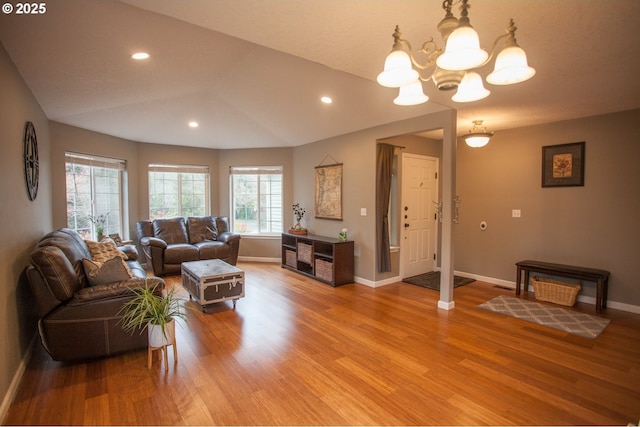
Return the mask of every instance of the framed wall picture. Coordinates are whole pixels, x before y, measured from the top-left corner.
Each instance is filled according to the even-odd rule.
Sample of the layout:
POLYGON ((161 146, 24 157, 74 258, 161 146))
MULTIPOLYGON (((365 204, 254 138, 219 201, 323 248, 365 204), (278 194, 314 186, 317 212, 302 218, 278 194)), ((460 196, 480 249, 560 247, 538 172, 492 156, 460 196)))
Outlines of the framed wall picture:
POLYGON ((332 165, 320 166, 315 166, 315 218, 339 220, 342 220, 342 163, 332 165))
POLYGON ((584 186, 585 152, 585 142, 578 142, 576 143, 562 144, 542 147, 542 187, 584 186))

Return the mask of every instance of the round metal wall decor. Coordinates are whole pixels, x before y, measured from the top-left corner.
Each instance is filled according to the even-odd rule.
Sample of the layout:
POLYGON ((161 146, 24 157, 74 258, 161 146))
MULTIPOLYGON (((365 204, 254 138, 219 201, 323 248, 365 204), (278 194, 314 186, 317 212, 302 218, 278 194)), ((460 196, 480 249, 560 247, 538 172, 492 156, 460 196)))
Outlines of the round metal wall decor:
POLYGON ((28 196, 31 201, 35 200, 37 195, 39 179, 39 165, 37 139, 33 122, 27 121, 25 128, 23 149, 25 178, 28 196))

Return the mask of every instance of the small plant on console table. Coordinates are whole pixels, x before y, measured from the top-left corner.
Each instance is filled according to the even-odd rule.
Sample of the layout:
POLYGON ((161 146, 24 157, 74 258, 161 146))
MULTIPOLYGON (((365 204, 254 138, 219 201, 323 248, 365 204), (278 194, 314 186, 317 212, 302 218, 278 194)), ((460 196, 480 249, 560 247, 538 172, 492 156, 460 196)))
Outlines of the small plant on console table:
POLYGON ((307 229, 303 228, 300 222, 304 216, 306 210, 301 207, 299 203, 293 204, 293 211, 296 218, 296 224, 288 231, 292 234, 303 235, 307 235, 307 229))

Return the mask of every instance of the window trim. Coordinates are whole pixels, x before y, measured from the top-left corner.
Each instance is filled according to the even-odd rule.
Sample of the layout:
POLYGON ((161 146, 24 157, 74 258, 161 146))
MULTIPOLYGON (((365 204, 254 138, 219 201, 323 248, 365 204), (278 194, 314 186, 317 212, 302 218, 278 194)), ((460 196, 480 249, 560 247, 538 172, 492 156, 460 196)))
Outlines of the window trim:
MULTIPOLYGON (((163 163, 148 163, 147 178, 148 203, 147 216, 151 218, 150 212, 151 208, 151 198, 149 173, 153 172, 174 173, 183 174, 181 173, 202 174, 206 175, 205 184, 205 198, 204 205, 205 209, 204 216, 210 215, 211 197, 211 191, 210 187, 211 175, 210 167, 207 165, 203 165, 163 163)), ((179 182, 178 188, 178 200, 182 200, 182 187, 179 182)), ((182 204, 178 205, 179 211, 178 216, 182 216, 182 204)), ((180 175, 179 176, 179 180, 181 180, 180 175)))
MULTIPOLYGON (((127 170, 127 161, 123 159, 106 157, 102 156, 71 151, 65 151, 65 181, 67 175, 66 168, 68 164, 86 166, 91 168, 90 178, 91 194, 91 211, 90 215, 96 215, 95 186, 94 167, 116 170, 118 174, 119 218, 119 234, 125 236, 128 230, 128 217, 125 222, 127 207, 126 190, 124 186, 126 179, 125 174, 127 170)), ((68 203, 68 190, 65 182, 65 202, 68 203)), ((74 225, 74 229, 77 230, 77 221, 74 225)), ((91 231, 93 237, 94 228, 92 225, 91 231)), ((65 222, 69 223, 68 215, 65 222)))
MULTIPOLYGON (((230 223, 230 229, 236 233, 248 237, 271 237, 280 236, 284 229, 284 167, 280 165, 276 166, 229 166, 229 190, 230 198, 229 202, 230 208, 230 213, 229 217, 230 223), (257 232, 253 233, 249 232, 239 232, 235 231, 234 185, 234 175, 281 175, 281 191, 281 207, 280 205, 282 219, 281 222, 281 231, 275 232, 257 232)), ((260 198, 260 185, 258 181, 258 202, 260 198)))

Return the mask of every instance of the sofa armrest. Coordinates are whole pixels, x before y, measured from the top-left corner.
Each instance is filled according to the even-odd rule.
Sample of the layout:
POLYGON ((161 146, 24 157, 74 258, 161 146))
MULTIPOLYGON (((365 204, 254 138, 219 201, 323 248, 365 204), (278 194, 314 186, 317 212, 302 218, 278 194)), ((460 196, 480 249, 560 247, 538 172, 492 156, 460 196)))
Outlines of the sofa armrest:
POLYGON ((141 237, 140 242, 144 253, 147 260, 151 262, 153 267, 154 272, 162 271, 156 268, 158 265, 162 265, 163 261, 163 256, 164 252, 168 246, 166 242, 161 239, 154 237, 141 237), (156 256, 154 258, 154 252, 156 256))
POLYGON ((135 245, 129 244, 125 245, 123 245, 118 247, 119 250, 127 256, 126 260, 138 260, 139 256, 138 251, 135 245))
POLYGON ((167 244, 164 240, 154 237, 144 237, 140 239, 140 242, 142 246, 150 246, 157 247, 162 249, 166 249, 167 248, 167 244))
POLYGON ((83 288, 76 292, 73 298, 67 305, 69 306, 80 305, 96 301, 110 299, 128 295, 134 296, 132 289, 147 287, 156 287, 158 293, 164 288, 165 284, 162 278, 152 277, 143 279, 139 278, 131 279, 123 281, 83 288))
POLYGON ((219 241, 225 243, 231 244, 232 241, 239 241, 240 239, 240 234, 238 234, 230 232, 223 232, 217 236, 217 241, 219 241))
POLYGON ((229 257, 225 261, 232 265, 236 265, 238 257, 240 241, 241 237, 240 234, 229 232, 224 232, 218 235, 217 240, 226 244, 230 247, 229 257))

